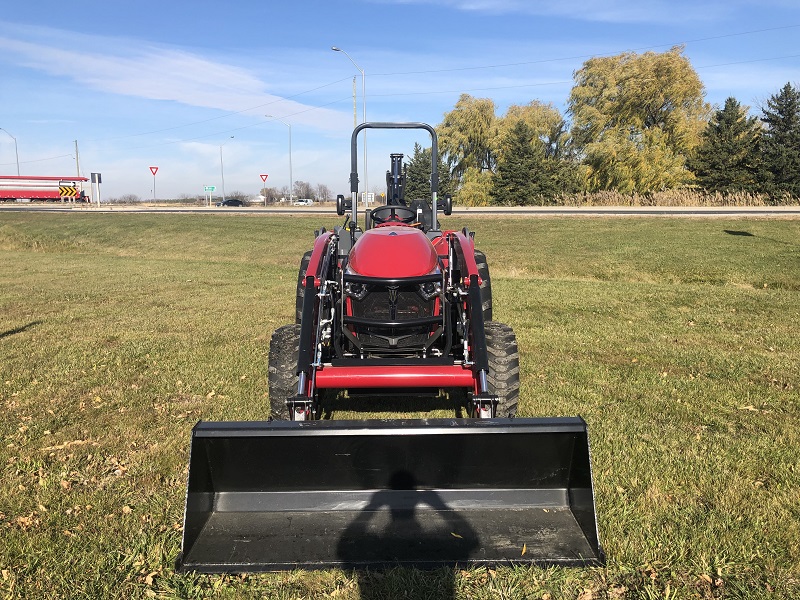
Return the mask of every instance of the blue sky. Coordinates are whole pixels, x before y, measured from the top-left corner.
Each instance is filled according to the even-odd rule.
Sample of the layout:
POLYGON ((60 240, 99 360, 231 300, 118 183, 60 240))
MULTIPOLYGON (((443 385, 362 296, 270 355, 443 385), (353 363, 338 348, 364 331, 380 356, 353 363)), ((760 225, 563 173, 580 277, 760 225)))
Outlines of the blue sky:
MULTIPOLYGON (((6 4, 0 16, 0 73, 3 91, 0 112, 0 134, 0 174, 16 174, 13 135, 17 141, 21 174, 63 175, 76 173, 74 140, 78 140, 81 173, 101 172, 103 199, 130 193, 152 198, 154 180, 148 167, 160 167, 155 179, 158 198, 201 193, 204 185, 221 186, 220 152, 223 156, 226 192, 258 193, 261 172, 269 174, 268 185, 288 184, 288 127, 268 114, 291 124, 293 179, 327 184, 335 194, 348 192, 350 134, 353 126, 353 77, 357 75, 358 121, 362 119, 361 74, 344 54, 330 50, 333 45, 343 48, 366 73, 367 121, 424 121, 436 126, 462 93, 493 99, 501 116, 509 105, 539 100, 552 103, 564 113, 574 72, 590 57, 630 51, 664 51, 680 43, 705 85, 707 101, 720 106, 729 95, 758 112, 758 107, 787 82, 800 83, 800 2, 792 0, 607 0, 601 2, 517 0, 413 0, 275 1, 111 2, 31 0, 6 4)), ((369 132, 369 189, 381 190, 390 152, 411 152, 414 140, 427 144, 425 132, 369 132)))

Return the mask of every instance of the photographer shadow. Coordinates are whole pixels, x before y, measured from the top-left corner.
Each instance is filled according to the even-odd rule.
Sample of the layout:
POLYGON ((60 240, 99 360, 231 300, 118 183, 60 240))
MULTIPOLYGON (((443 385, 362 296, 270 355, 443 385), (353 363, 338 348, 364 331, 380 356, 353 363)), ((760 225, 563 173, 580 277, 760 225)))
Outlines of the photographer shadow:
POLYGON ((455 598, 455 567, 465 565, 480 546, 480 542, 472 526, 455 510, 449 507, 436 491, 420 489, 414 477, 409 471, 399 470, 391 475, 388 488, 375 492, 368 503, 342 533, 337 546, 337 554, 343 568, 361 572, 358 578, 362 599, 393 597, 400 588, 409 597, 455 598), (390 570, 379 573, 367 572, 369 568, 390 570), (421 569, 410 574, 407 567, 421 569))

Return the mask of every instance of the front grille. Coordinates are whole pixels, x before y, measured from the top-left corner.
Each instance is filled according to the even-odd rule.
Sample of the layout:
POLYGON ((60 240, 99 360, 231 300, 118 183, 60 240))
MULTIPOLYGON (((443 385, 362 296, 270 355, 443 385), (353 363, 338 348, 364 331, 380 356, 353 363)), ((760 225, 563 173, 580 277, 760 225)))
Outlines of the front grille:
POLYGON ((414 290, 391 289, 381 289, 368 292, 362 300, 352 299, 352 316, 382 321, 396 321, 411 320, 419 318, 430 317, 434 315, 435 299, 425 300, 414 290))
POLYGON ((429 325, 401 326, 394 327, 382 326, 381 323, 398 323, 436 316, 436 296, 427 300, 414 289, 394 287, 389 288, 370 289, 360 300, 352 296, 350 298, 351 316, 375 321, 374 325, 357 324, 353 326, 353 331, 362 347, 386 349, 401 349, 424 348, 435 326, 429 325))

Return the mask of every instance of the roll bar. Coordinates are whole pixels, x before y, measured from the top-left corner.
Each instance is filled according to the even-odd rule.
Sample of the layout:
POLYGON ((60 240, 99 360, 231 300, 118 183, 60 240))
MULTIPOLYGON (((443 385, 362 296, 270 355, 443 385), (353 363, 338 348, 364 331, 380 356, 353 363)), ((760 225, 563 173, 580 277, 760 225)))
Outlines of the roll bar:
POLYGON ((369 129, 424 129, 430 134, 432 145, 431 149, 432 161, 431 186, 431 226, 435 229, 437 221, 438 199, 438 139, 434 128, 427 124, 419 122, 402 122, 398 123, 386 122, 373 122, 359 124, 353 131, 351 138, 351 172, 350 176, 352 211, 352 220, 357 224, 358 188, 357 137, 362 130, 369 129))

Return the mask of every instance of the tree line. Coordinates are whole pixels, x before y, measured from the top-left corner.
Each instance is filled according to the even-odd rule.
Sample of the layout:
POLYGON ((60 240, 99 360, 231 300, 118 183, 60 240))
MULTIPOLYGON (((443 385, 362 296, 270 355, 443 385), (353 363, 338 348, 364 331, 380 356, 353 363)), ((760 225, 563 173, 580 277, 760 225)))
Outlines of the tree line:
MULTIPOLYGON (((624 53, 614 56, 588 59, 576 73, 565 117, 553 105, 534 100, 527 105, 511 105, 503 116, 498 116, 493 100, 463 94, 437 127, 440 152, 440 194, 451 192, 456 203, 464 205, 512 205, 561 203, 566 196, 610 191, 632 195, 647 195, 672 190, 693 190, 704 194, 730 195, 744 193, 764 195, 769 203, 796 202, 800 195, 800 91, 789 82, 762 105, 760 117, 749 116, 749 108, 730 96, 718 110, 704 101, 704 85, 679 46, 666 52, 624 53)), ((429 196, 430 150, 416 146, 408 165, 407 198, 429 196)))

